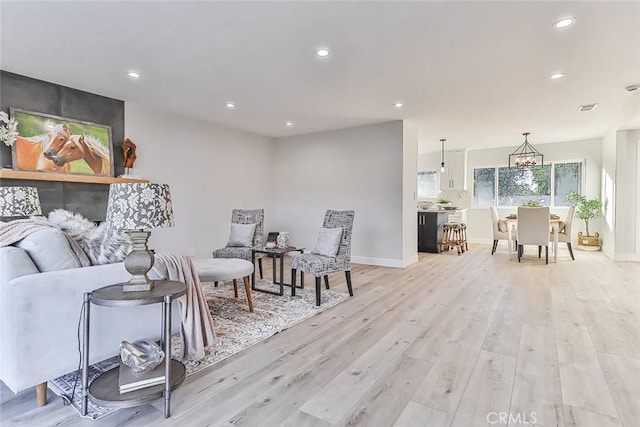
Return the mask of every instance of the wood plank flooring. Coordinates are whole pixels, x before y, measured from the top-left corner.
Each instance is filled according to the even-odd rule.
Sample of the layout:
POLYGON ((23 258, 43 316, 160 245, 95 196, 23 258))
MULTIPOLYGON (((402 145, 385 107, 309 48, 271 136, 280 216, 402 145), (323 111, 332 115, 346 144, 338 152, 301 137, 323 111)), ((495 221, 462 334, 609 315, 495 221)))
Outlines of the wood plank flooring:
MULTIPOLYGON (((471 245, 468 254, 421 254, 419 262, 403 270, 354 264, 352 272, 355 296, 349 300, 188 378, 173 394, 172 417, 164 420, 160 402, 137 408, 124 409, 97 421, 83 420, 49 391, 49 404, 42 408, 35 407, 35 388, 15 395, 0 383, 0 424, 16 426, 297 426, 480 426, 484 425, 591 426, 640 426, 640 279, 640 263, 614 263, 600 253, 575 251, 576 260, 572 262, 565 248, 560 250, 558 263, 547 264, 528 251, 521 264, 503 249, 491 256, 489 246, 471 245)), ((330 276, 331 289, 347 292, 343 273, 330 276)))

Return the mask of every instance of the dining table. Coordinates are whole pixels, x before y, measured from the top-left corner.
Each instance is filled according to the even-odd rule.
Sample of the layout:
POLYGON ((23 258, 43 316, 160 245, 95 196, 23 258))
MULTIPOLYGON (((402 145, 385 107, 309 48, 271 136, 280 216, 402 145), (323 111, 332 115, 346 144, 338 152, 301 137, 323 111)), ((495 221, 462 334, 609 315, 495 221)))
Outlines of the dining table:
MULTIPOLYGON (((554 262, 557 262, 558 236, 561 220, 559 216, 555 215, 550 215, 550 228, 553 232, 553 258, 554 262)), ((509 253, 514 253, 514 241, 513 237, 514 233, 517 229, 517 215, 510 215, 503 219, 507 223, 508 233, 508 243, 509 253)))

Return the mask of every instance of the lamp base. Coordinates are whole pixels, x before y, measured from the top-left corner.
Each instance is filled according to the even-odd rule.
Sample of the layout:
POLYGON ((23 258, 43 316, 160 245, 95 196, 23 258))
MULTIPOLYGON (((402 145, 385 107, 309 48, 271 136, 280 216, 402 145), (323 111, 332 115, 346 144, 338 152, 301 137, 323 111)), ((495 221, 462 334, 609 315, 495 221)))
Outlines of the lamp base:
POLYGON ((133 292, 150 291, 154 285, 154 281, 149 279, 147 275, 154 263, 154 254, 148 249, 147 244, 150 232, 141 230, 128 230, 126 232, 130 238, 133 244, 133 248, 124 261, 126 270, 132 275, 131 279, 123 285, 122 292, 133 292))

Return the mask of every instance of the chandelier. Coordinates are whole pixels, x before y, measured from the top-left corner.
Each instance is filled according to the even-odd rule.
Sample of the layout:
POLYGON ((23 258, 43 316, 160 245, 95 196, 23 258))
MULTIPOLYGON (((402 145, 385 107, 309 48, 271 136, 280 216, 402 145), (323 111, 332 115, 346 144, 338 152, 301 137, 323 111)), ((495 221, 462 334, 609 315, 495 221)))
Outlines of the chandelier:
POLYGON ((528 138, 529 132, 523 133, 525 140, 513 153, 509 155, 509 168, 517 167, 518 168, 532 168, 540 166, 543 166, 543 155, 528 142, 528 138))

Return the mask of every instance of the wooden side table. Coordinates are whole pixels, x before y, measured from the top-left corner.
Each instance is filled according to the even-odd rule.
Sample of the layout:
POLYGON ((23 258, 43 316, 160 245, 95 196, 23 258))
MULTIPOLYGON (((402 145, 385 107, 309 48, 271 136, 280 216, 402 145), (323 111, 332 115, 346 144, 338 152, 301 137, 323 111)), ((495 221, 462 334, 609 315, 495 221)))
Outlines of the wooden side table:
POLYGON ((176 388, 185 380, 186 370, 183 364, 179 361, 171 359, 171 306, 172 300, 186 294, 187 284, 176 281, 156 281, 152 291, 132 292, 122 292, 122 284, 111 285, 84 294, 83 339, 82 364, 82 402, 81 413, 85 416, 87 412, 88 398, 98 405, 121 408, 142 405, 164 396, 164 415, 167 419, 170 415, 170 401, 171 391, 176 388), (90 322, 90 307, 92 303, 96 305, 108 307, 128 307, 141 306, 150 304, 163 303, 162 320, 162 345, 165 355, 165 383, 131 392, 120 394, 118 385, 119 373, 119 366, 112 369, 100 375, 89 386, 88 381, 90 322))

